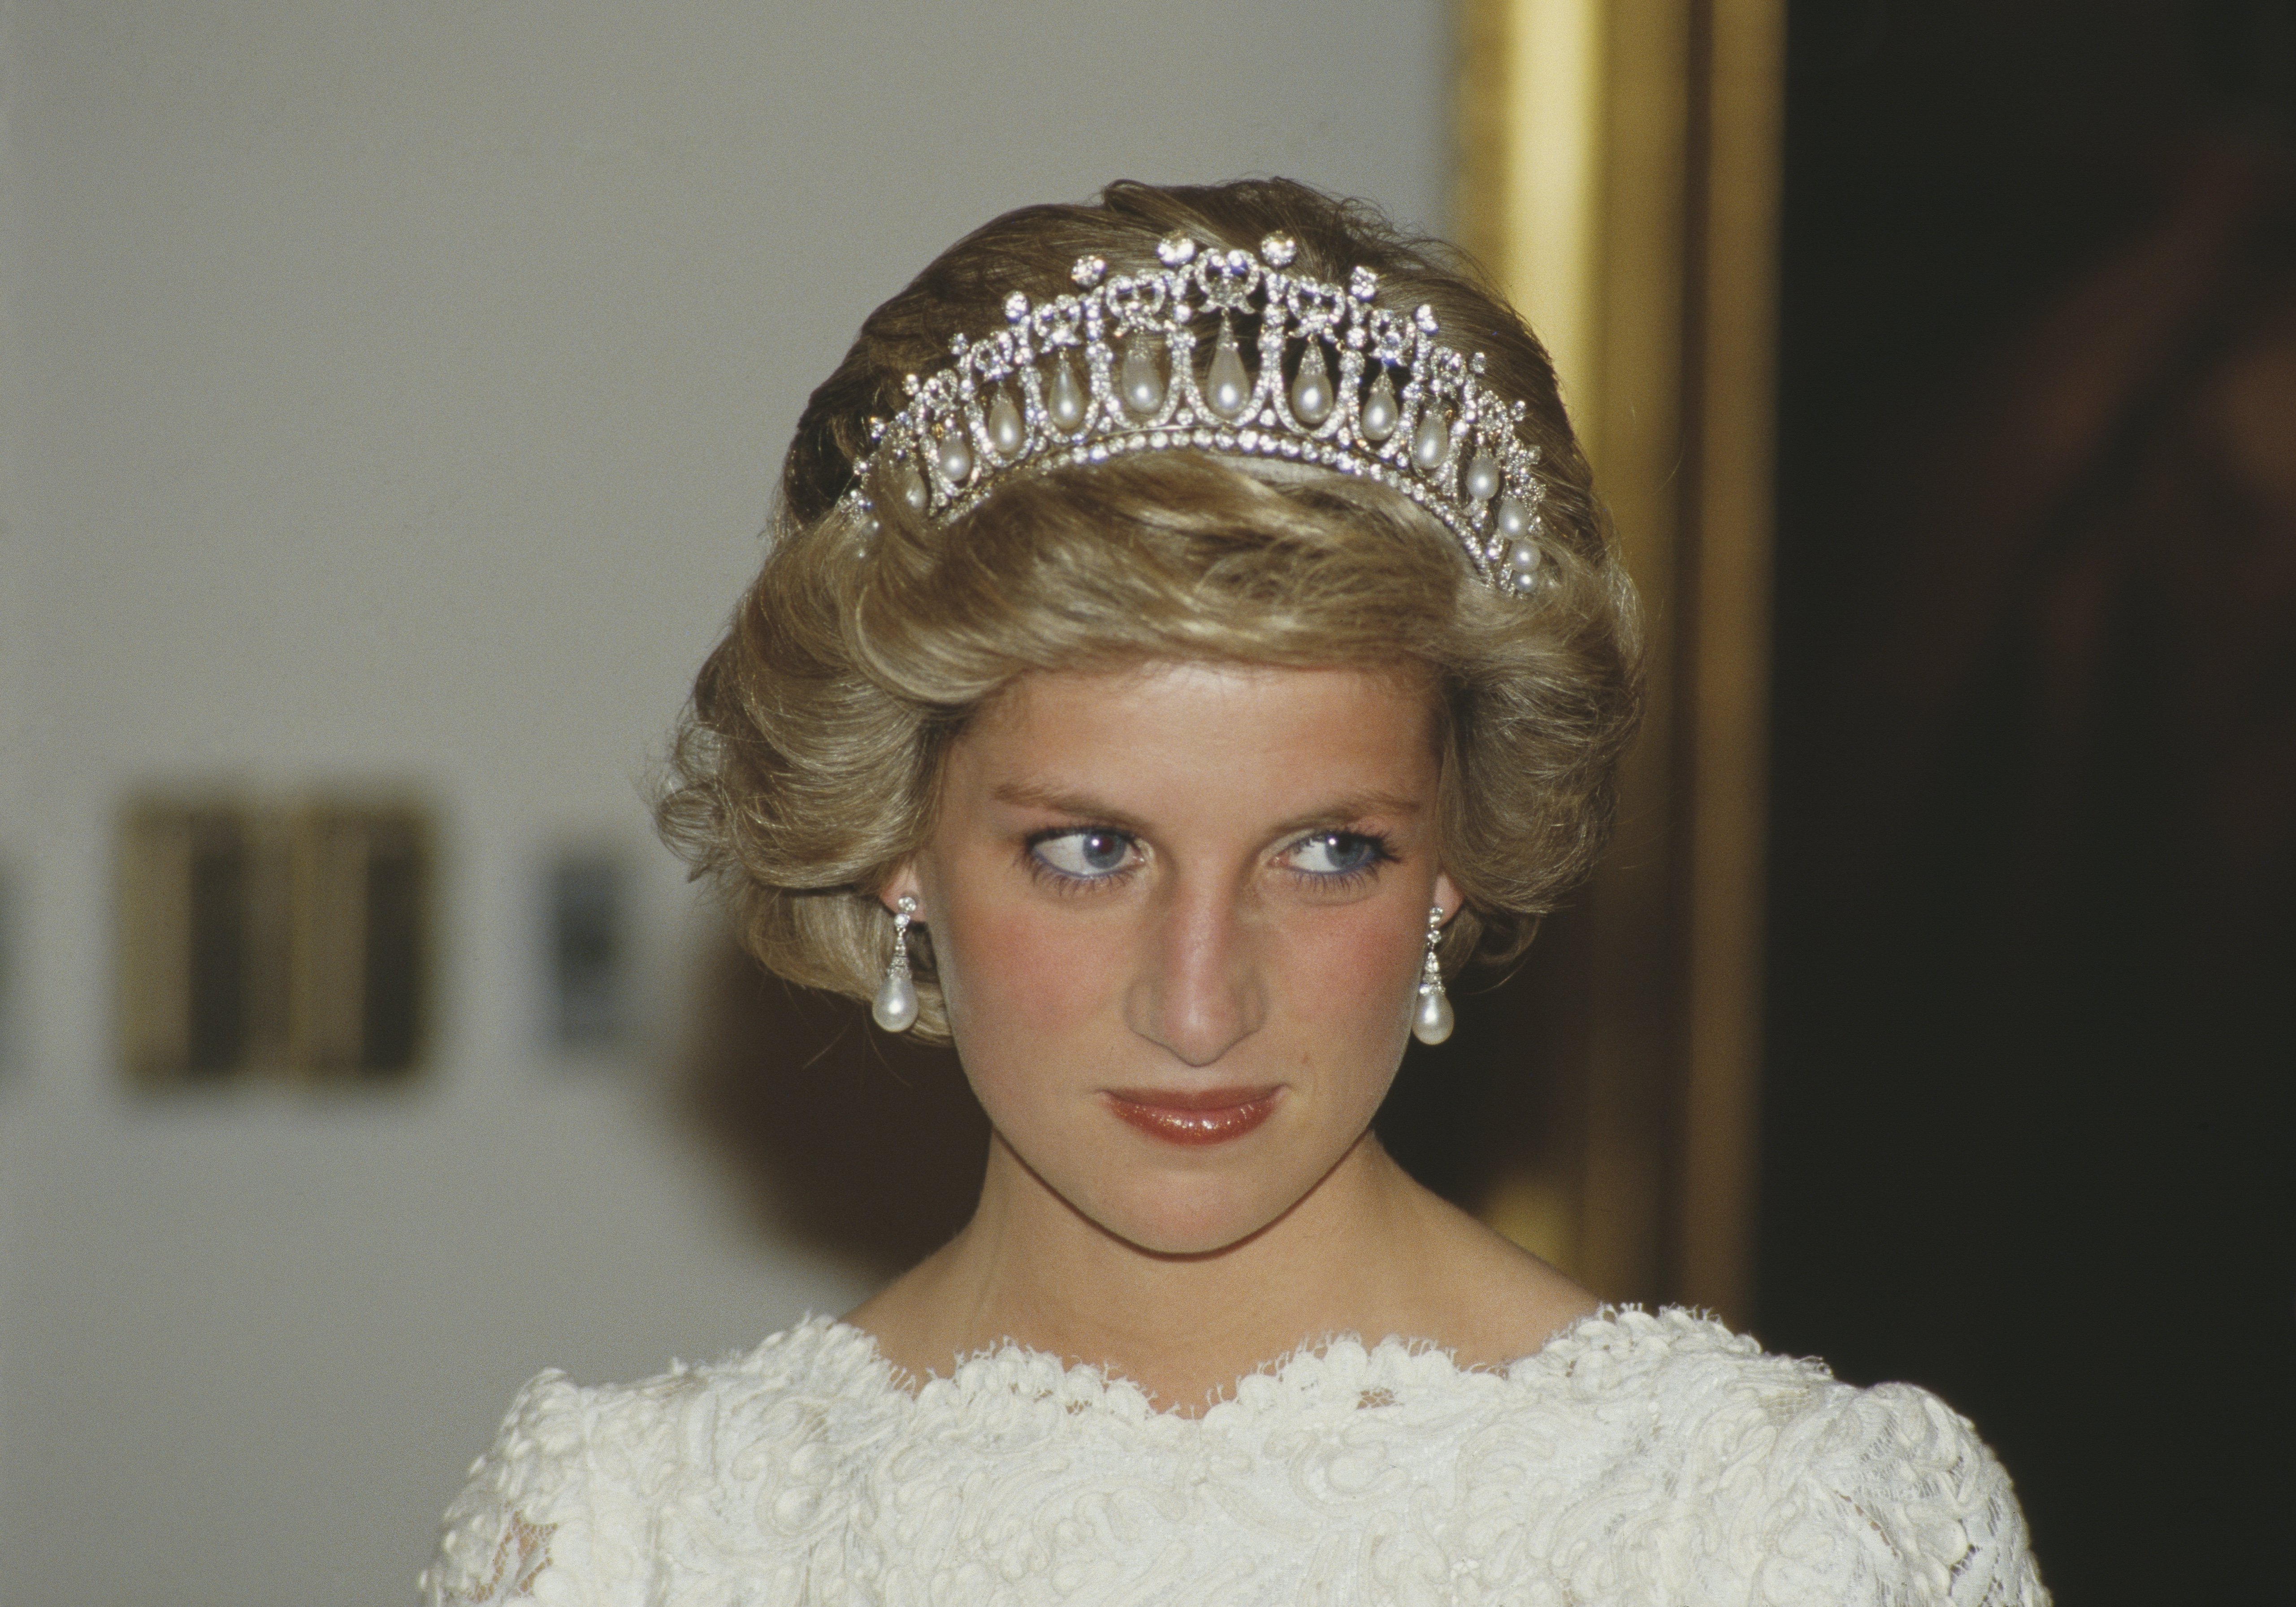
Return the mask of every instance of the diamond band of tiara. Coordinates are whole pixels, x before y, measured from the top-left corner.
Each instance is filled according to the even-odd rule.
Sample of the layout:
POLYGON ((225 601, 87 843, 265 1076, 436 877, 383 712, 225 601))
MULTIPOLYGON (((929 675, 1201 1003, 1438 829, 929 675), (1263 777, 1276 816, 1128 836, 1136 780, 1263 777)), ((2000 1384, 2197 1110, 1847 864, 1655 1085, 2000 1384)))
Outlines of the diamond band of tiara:
POLYGON ((1079 291, 1037 305, 1016 291, 1006 300, 1007 328, 977 340, 955 337, 950 367, 905 381, 910 402, 891 420, 871 420, 872 447, 842 504, 864 525, 874 522, 872 493, 901 496, 913 512, 943 523, 972 510, 1013 474, 1106 461, 1131 452, 1192 448, 1220 455, 1281 459, 1380 481, 1418 502, 1456 534, 1480 581, 1505 594, 1528 594, 1541 578, 1539 449, 1516 435, 1527 405, 1505 399, 1481 381, 1486 358, 1443 345, 1431 307, 1404 315, 1373 306, 1378 277, 1358 266, 1344 287, 1285 272, 1297 250, 1288 235, 1268 234, 1256 253, 1206 247, 1177 233, 1159 243, 1161 269, 1111 277, 1102 258, 1085 257, 1071 270, 1079 291), (1204 374, 1196 373, 1197 322, 1216 315, 1219 323, 1204 374), (1258 318, 1257 373, 1246 364, 1234 326, 1237 318, 1258 318))

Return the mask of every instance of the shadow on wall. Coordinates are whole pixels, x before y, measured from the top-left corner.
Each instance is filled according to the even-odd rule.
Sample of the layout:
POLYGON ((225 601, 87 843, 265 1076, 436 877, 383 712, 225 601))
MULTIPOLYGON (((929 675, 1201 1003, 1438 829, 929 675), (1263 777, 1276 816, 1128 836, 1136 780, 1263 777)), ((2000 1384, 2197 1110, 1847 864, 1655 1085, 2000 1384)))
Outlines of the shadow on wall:
POLYGON ((969 1219, 979 1193, 989 1129, 953 1054, 873 1031, 862 1004, 794 987, 767 973, 728 939, 713 946, 702 966, 695 1029, 681 1061, 679 1095, 684 1111, 732 1173, 757 1214, 778 1231, 889 1278, 946 1243, 969 1219))

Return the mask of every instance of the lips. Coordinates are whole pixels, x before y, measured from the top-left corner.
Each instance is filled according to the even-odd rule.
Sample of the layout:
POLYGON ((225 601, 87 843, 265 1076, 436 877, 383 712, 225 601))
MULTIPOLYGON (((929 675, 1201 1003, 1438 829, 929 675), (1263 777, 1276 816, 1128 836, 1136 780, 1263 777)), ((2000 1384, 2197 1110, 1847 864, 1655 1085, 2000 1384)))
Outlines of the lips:
POLYGON ((1283 1091, 1280 1086, 1201 1090, 1132 1089, 1107 1091, 1106 1096, 1112 1114, 1148 1136, 1174 1144, 1193 1146, 1215 1144, 1240 1138, 1259 1127, 1274 1111, 1283 1091))

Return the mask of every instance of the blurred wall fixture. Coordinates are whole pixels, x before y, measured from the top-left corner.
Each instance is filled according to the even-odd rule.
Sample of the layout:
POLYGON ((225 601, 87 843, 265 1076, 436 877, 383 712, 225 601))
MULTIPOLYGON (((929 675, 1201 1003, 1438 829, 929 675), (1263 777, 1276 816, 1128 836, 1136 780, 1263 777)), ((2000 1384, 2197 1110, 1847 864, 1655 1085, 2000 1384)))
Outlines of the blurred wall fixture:
POLYGON ((397 1079, 418 1069, 430 1017, 432 830, 427 813, 413 805, 324 799, 277 808, 232 799, 149 796, 135 801, 123 814, 119 854, 119 997, 123 1061, 131 1078, 149 1086, 180 1086, 262 1076, 336 1083, 397 1079))
POLYGON ((579 1051, 610 1048, 621 1042, 626 1024, 626 875, 622 858, 611 851, 565 851, 551 862, 545 879, 545 919, 551 1039, 558 1048, 579 1051))

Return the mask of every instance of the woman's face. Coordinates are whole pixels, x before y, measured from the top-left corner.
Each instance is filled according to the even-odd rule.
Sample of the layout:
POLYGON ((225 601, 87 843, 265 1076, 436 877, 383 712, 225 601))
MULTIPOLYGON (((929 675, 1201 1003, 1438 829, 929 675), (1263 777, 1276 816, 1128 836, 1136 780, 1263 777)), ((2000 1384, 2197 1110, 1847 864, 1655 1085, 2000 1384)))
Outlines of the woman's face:
POLYGON ((1458 898, 1433 855, 1439 769, 1427 693, 1406 679, 1359 671, 1179 664, 1109 672, 1029 674, 985 710, 951 747, 933 836, 886 895, 918 897, 960 1057, 997 1134, 1038 1180, 1103 1229, 1146 1250, 1176 1254, 1218 1250, 1263 1228, 1307 1194, 1360 1139, 1388 1089, 1405 1046, 1431 905, 1455 911, 1458 898))

